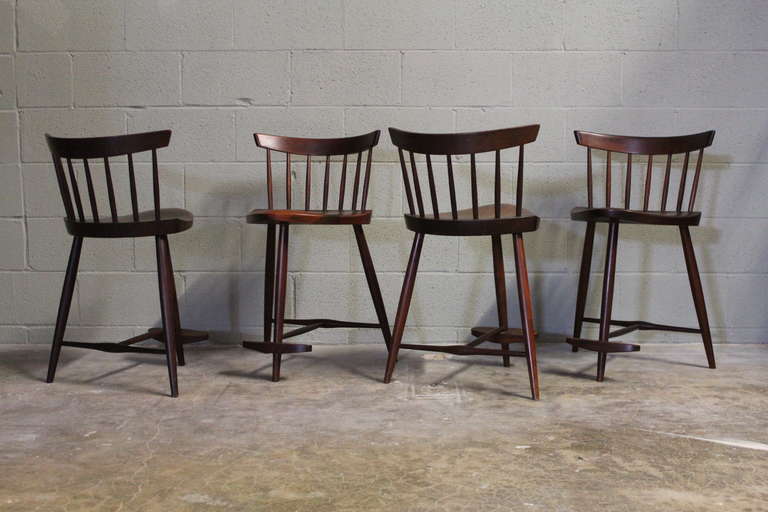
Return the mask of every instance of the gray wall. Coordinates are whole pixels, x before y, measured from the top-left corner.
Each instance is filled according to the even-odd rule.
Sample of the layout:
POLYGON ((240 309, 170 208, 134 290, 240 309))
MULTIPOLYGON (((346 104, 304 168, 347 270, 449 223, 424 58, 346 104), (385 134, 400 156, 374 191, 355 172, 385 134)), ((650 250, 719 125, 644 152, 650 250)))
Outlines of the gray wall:
MULTIPOLYGON (((540 139, 527 151, 526 205, 542 217, 541 229, 526 239, 536 305, 536 325, 543 334, 562 335, 570 330, 583 225, 568 220, 569 208, 585 201, 584 152, 573 143, 573 129, 639 134, 675 134, 715 128, 719 132, 705 164, 698 204, 706 217, 694 233, 716 341, 766 342, 768 190, 768 5, 765 1, 665 0, 634 1, 556 0, 344 0, 317 2, 297 0, 0 0, 0 342, 49 342, 69 243, 60 219, 62 211, 42 134, 98 135, 173 128, 172 146, 161 153, 165 205, 185 206, 197 216, 195 228, 172 239, 185 325, 217 331, 220 339, 238 340, 240 332, 260 333, 264 228, 242 224, 243 213, 265 203, 263 153, 257 152, 250 135, 255 131, 314 136, 336 136, 391 126, 426 131, 470 130, 541 122, 540 139)), ((159 321, 151 240, 87 241, 68 337, 118 339, 159 321)), ((436 343, 466 338, 468 325, 494 322, 489 243, 483 239, 427 238, 407 337, 436 343)), ((304 317, 374 318, 351 230, 334 228, 293 229, 288 314, 304 317)), ((615 317, 696 325, 676 230, 622 226, 615 317)), ((404 206, 396 155, 385 134, 375 156, 372 204, 376 218, 367 230, 389 313, 393 317, 410 239, 400 216, 404 206)), ((309 338, 330 342, 379 342, 374 331, 318 331, 309 338)), ((694 336, 643 334, 643 340, 696 341, 694 336)), ((506 155, 505 174, 514 167, 514 155, 506 155)), ((509 295, 516 305, 512 274, 509 295)))

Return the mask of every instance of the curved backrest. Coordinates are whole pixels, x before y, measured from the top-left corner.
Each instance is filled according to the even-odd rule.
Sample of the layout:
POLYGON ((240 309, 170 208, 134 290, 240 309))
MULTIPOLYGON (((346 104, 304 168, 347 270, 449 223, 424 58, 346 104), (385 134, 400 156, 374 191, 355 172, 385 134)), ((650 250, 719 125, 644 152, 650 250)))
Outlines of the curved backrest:
POLYGON ((708 131, 690 135, 666 137, 638 137, 595 133, 578 130, 574 132, 577 144, 587 146, 588 207, 593 207, 592 149, 606 151, 605 191, 605 208, 611 208, 611 153, 623 153, 627 155, 624 192, 624 209, 630 209, 632 192, 632 169, 633 155, 643 155, 647 156, 643 196, 643 211, 649 211, 653 174, 653 155, 666 155, 666 163, 661 194, 659 211, 666 212, 670 184, 673 155, 684 154, 679 183, 675 211, 681 212, 686 191, 688 169, 691 152, 698 151, 695 173, 691 182, 688 204, 688 212, 692 212, 700 178, 704 149, 712 144, 716 131, 708 131))
POLYGON ((60 138, 46 134, 46 140, 51 152, 58 182, 68 220, 83 222, 118 222, 118 203, 109 158, 127 155, 132 219, 139 221, 138 197, 133 157, 137 153, 151 151, 153 182, 153 194, 155 217, 159 219, 160 202, 157 157, 157 149, 168 146, 171 135, 171 130, 105 137, 83 138, 60 138), (98 209, 98 201, 95 183, 97 183, 92 167, 93 161, 103 165, 103 171, 111 217, 101 218, 98 209), (90 218, 86 217, 77 176, 81 165, 85 181, 90 209, 90 218), (62 161, 66 161, 66 170, 62 161))
POLYGON ((356 158, 353 188, 349 203, 351 210, 358 210, 358 198, 361 211, 366 208, 369 187, 372 158, 372 150, 378 143, 380 132, 377 130, 364 135, 342 138, 305 138, 289 137, 255 133, 254 138, 257 146, 266 149, 267 190, 268 209, 275 208, 272 173, 272 151, 286 153, 285 179, 286 186, 285 209, 292 209, 292 190, 291 155, 306 156, 305 192, 304 197, 304 210, 309 210, 311 201, 312 165, 312 157, 325 156, 324 163, 325 167, 322 206, 322 210, 328 210, 331 181, 331 156, 343 156, 338 189, 338 210, 344 210, 346 195, 347 171, 349 154, 356 158), (362 155, 367 153, 361 193, 361 173, 362 155))
POLYGON ((539 124, 479 132, 438 134, 409 132, 389 127, 391 140, 398 149, 407 201, 411 215, 425 216, 424 201, 414 154, 425 154, 433 218, 440 219, 439 203, 432 162, 432 157, 438 155, 445 157, 447 168, 451 213, 452 219, 458 219, 458 214, 452 156, 470 154, 471 191, 473 218, 478 218, 478 200, 476 154, 490 152, 495 152, 494 202, 496 218, 501 216, 501 150, 518 147, 518 164, 516 198, 516 215, 522 215, 523 177, 524 145, 536 141, 539 129, 539 124), (408 151, 413 185, 413 193, 404 155, 404 151, 408 151))

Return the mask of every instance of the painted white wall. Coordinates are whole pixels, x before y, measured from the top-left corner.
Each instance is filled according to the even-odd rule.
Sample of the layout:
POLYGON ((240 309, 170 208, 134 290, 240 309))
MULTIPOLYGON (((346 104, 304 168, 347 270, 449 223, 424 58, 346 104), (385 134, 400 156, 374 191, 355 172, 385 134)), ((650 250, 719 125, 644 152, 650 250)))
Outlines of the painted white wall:
MULTIPOLYGON (((174 130, 171 147, 161 152, 165 204, 188 207, 197 217, 193 230, 171 238, 185 326, 214 330, 222 340, 261 332, 264 227, 244 225, 242 215, 265 203, 263 158, 252 142, 253 131, 315 136, 350 135, 389 126, 428 131, 472 130, 540 122, 540 139, 527 150, 526 205, 542 217, 541 230, 526 237, 536 308, 536 327, 545 335, 565 335, 570 331, 584 224, 569 221, 569 209, 585 200, 584 152, 572 141, 574 128, 651 136, 717 129, 716 141, 706 159, 698 203, 706 217, 694 233, 715 339, 721 342, 768 342, 768 88, 768 4, 762 0, 535 0, 327 0, 0 0, 0 342, 49 342, 69 244, 60 219, 62 211, 43 135, 103 135, 166 128, 174 130)), ((87 241, 68 337, 118 339, 159 321, 151 240, 87 241)), ((407 336, 433 343, 466 338, 468 326, 495 321, 489 244, 486 240, 430 237, 426 243, 407 336)), ((295 229, 291 233, 289 315, 375 319, 350 229, 339 228, 295 229)), ((696 325, 676 230, 622 226, 615 317, 696 325)), ((367 231, 392 323, 411 237, 401 219, 403 200, 397 157, 385 133, 375 155, 371 202, 376 217, 367 231)), ((313 332, 310 339, 335 343, 381 341, 375 330, 313 332)), ((697 341, 693 335, 643 333, 643 340, 697 341)), ((512 323, 517 325, 514 275, 508 276, 512 323)), ((596 300, 600 281, 594 280, 591 295, 596 300)))

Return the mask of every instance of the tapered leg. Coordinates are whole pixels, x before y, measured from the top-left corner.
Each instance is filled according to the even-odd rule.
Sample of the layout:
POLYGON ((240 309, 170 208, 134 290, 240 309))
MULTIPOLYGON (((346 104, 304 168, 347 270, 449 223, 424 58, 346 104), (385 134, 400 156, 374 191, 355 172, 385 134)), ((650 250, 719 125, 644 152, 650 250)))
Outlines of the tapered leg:
POLYGON ((526 354, 526 360, 528 368, 529 380, 533 399, 537 401, 540 397, 534 328, 533 315, 533 308, 522 234, 520 233, 514 233, 514 248, 517 284, 521 318, 521 325, 525 336, 526 354))
POLYGON ((713 348, 702 286, 694 251, 688 226, 680 226, 680 230, 685 260, 691 289, 699 325, 701 332, 709 367, 713 369, 716 368, 715 358, 713 348))
MULTIPOLYGON (((595 222, 588 222, 587 224, 582 255, 578 287, 576 307, 573 334, 573 338, 580 338, 587 296, 591 266, 595 228, 595 222)), ((572 352, 577 352, 579 347, 572 345, 572 352)))
POLYGON ((363 229, 362 225, 355 225, 353 226, 367 282, 372 298, 377 316, 388 351, 391 349, 391 333, 379 285, 372 260, 363 229))
MULTIPOLYGON (((609 338, 611 315, 615 278, 617 247, 619 227, 619 222, 610 222, 609 226, 604 274, 603 281, 601 308, 599 331, 599 341, 603 343, 609 343, 609 338)), ((604 381, 604 376, 607 357, 607 352, 598 352, 597 371, 596 381, 604 381)))
POLYGON ((170 260, 170 253, 167 235, 156 236, 156 249, 163 330, 166 347, 166 356, 172 397, 178 397, 177 364, 178 325, 178 311, 175 305, 175 286, 172 270, 168 264, 170 260))
POLYGON ((83 237, 74 237, 64 281, 58 311, 47 375, 46 382, 53 383, 57 366, 72 300, 77 274, 79 262, 83 241, 83 237))
MULTIPOLYGON (((177 334, 176 339, 176 344, 177 362, 179 366, 185 366, 185 360, 183 343, 178 333, 181 333, 181 327, 178 303, 178 299, 175 287, 175 281, 171 278, 169 286, 169 296, 171 300, 171 306, 174 312, 175 324, 177 334)), ((173 276, 173 266, 169 249, 165 254, 166 265, 171 276, 173 276)))
POLYGON ((398 353, 402 338, 411 300, 421 252, 425 235, 422 233, 416 233, 414 239, 405 275, 392 334, 391 346, 389 351, 384 379, 384 383, 389 383, 391 379, 397 359, 398 353))
POLYGON ((263 342, 270 342, 273 325, 274 284, 275 274, 275 225, 270 223, 267 227, 266 254, 265 261, 264 292, 264 315, 263 319, 264 325, 264 331, 263 342))
MULTIPOLYGON (((492 235, 492 248, 495 286, 499 327, 508 328, 508 319, 507 302, 506 287, 504 266, 501 235, 492 235)), ((510 355, 503 355, 503 364, 506 368, 510 366, 510 355)), ((509 351, 509 345, 507 342, 501 345, 503 351, 509 351)))
MULTIPOLYGON (((288 257, 288 248, 289 224, 279 224, 279 235, 277 257, 276 283, 277 287, 275 301, 274 343, 282 343, 284 326, 286 294, 288 257)), ((275 351, 273 355, 272 382, 277 382, 280 380, 281 358, 281 353, 275 351)))

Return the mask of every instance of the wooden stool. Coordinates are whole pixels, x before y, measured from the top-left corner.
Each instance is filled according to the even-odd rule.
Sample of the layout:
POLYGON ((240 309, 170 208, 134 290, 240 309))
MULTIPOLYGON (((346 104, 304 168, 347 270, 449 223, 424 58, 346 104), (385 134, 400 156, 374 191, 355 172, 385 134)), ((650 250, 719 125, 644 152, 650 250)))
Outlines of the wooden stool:
POLYGON ((398 307, 384 381, 390 382, 400 348, 444 352, 460 355, 501 355, 504 366, 509 366, 509 356, 526 357, 533 400, 539 399, 539 389, 532 305, 522 234, 538 229, 539 218, 529 211, 522 209, 524 145, 537 139, 539 124, 521 127, 473 133, 439 134, 410 133, 393 128, 389 129, 392 142, 398 147, 409 212, 405 217, 406 227, 415 234, 398 307), (499 327, 474 327, 471 332, 478 338, 465 345, 421 345, 401 343, 415 282, 423 242, 426 234, 446 236, 491 236, 498 319, 499 327), (501 238, 505 234, 513 234, 517 283, 522 329, 508 328, 506 290, 501 238), (495 152, 494 204, 478 205, 476 153, 495 152), (518 166, 516 196, 516 204, 501 203, 501 150, 518 146, 518 166), (460 211, 457 207, 452 156, 470 154, 472 207, 460 211), (451 210, 440 213, 432 163, 432 155, 440 155, 446 158, 451 210), (426 213, 414 153, 425 154, 432 215, 426 213), (524 342, 525 351, 509 351, 509 343, 524 342), (404 152, 408 150, 413 183, 411 188, 404 152), (484 342, 501 343, 501 349, 478 348, 484 342))
POLYGON ((380 289, 362 226, 370 223, 372 211, 366 209, 370 180, 373 147, 377 145, 380 132, 376 131, 361 136, 331 139, 313 139, 254 134, 256 145, 266 150, 267 196, 268 209, 251 210, 246 219, 249 224, 267 224, 267 235, 264 298, 264 342, 243 341, 243 347, 273 355, 272 382, 280 380, 281 358, 282 353, 311 352, 312 345, 283 343, 284 339, 308 332, 318 328, 379 328, 389 349, 391 335, 380 289), (352 225, 379 323, 370 323, 321 319, 285 319, 286 284, 288 271, 288 238, 290 224, 335 225, 352 225), (285 209, 274 209, 272 170, 272 150, 285 153, 286 194, 285 209), (291 154, 306 156, 305 191, 303 209, 292 209, 291 154), (312 157, 324 157, 324 172, 322 209, 311 209, 312 157), (331 156, 342 156, 337 208, 329 207, 329 192, 331 185, 331 156), (356 161, 352 193, 348 203, 346 199, 348 155, 356 155, 356 161), (304 326, 289 332, 284 332, 284 324, 304 326), (275 226, 279 228, 279 239, 275 256, 275 226), (364 171, 360 168, 365 151, 367 155, 364 171), (274 323, 274 340, 271 334, 274 323))
POLYGON ((640 346, 635 344, 612 342, 609 339, 638 330, 658 330, 701 334, 709 366, 715 368, 715 360, 701 282, 688 227, 699 225, 701 213, 693 209, 700 176, 704 149, 712 144, 715 132, 710 131, 692 135, 673 137, 635 137, 599 134, 575 130, 576 143, 587 147, 587 167, 588 207, 575 207, 570 218, 587 223, 578 288, 573 337, 566 339, 575 352, 580 348, 598 352, 596 381, 604 380, 607 353, 640 351, 640 346), (619 321, 611 318, 615 276, 619 227, 621 223, 674 226, 679 228, 688 275, 699 325, 699 329, 658 324, 642 321, 619 321), (591 264, 595 227, 597 222, 609 224, 600 318, 584 317, 591 264), (623 209, 611 205, 611 155, 615 152, 627 154, 627 162, 623 209), (606 151, 605 207, 593 207, 592 149, 606 151), (642 209, 631 209, 631 195, 632 161, 635 154, 647 155, 642 209), (649 210, 654 155, 667 156, 660 201, 658 210, 649 210), (672 209, 667 209, 673 155, 684 153, 676 202, 672 209), (686 190, 690 153, 698 151, 697 161, 688 196, 687 210, 683 208, 686 190), (598 340, 581 339, 582 322, 599 323, 598 340), (611 332, 610 325, 622 327, 611 332))
POLYGON ((168 146, 171 135, 171 130, 110 137, 86 138, 58 138, 46 135, 66 213, 65 224, 68 233, 74 236, 60 301, 46 381, 53 382, 62 345, 118 353, 153 353, 166 354, 172 397, 178 396, 177 364, 184 365, 183 344, 208 339, 208 333, 181 329, 170 253, 167 235, 184 231, 193 225, 193 215, 186 210, 161 208, 157 156, 157 149, 168 146), (84 238, 132 238, 155 236, 162 321, 162 328, 151 329, 145 333, 118 343, 88 343, 63 340, 77 276, 79 261, 84 238), (133 154, 151 150, 154 210, 139 211, 133 159, 133 154), (109 158, 127 155, 130 188, 131 214, 119 216, 109 158), (89 159, 102 162, 110 212, 108 216, 99 216, 94 174, 91 170, 89 159), (75 161, 81 161, 90 209, 90 217, 86 215, 77 177, 79 164, 75 161), (165 350, 133 346, 150 338, 165 343, 165 350), (66 169, 61 159, 66 161, 66 169))

